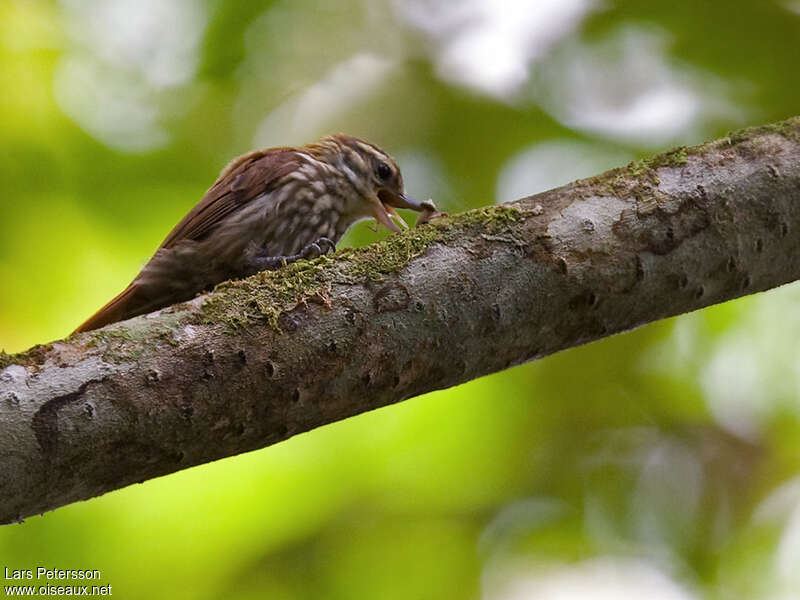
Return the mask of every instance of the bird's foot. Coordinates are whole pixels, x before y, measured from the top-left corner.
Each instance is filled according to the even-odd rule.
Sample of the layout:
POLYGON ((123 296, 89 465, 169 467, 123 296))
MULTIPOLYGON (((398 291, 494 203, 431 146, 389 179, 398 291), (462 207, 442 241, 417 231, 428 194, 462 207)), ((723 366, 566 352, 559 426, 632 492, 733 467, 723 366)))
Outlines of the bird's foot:
POLYGON ((335 250, 335 244, 332 240, 322 237, 302 248, 299 253, 293 255, 283 256, 275 256, 255 255, 250 260, 250 271, 257 272, 265 270, 276 270, 302 259, 306 259, 310 260, 329 253, 335 250))
POLYGON ((331 253, 335 250, 335 243, 327 237, 322 237, 305 246, 296 256, 295 261, 300 258, 311 259, 331 253))

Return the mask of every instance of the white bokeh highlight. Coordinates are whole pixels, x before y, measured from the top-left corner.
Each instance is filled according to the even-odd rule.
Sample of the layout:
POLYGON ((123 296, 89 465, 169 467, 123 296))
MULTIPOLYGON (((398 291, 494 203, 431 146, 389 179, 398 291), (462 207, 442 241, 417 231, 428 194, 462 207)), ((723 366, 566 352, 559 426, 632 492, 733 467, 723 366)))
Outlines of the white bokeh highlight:
POLYGON ((483 596, 483 600, 584 600, 588 598, 595 600, 692 600, 697 597, 653 564, 636 558, 616 557, 604 557, 571 564, 553 566, 537 565, 508 578, 504 583, 491 585, 483 596))
POLYGON ((783 5, 786 9, 796 15, 800 15, 800 0, 789 0, 785 2, 784 1, 783 5))
POLYGON ((253 141, 254 147, 266 147, 285 144, 291 141, 306 141, 314 139, 325 133, 329 133, 328 128, 333 121, 361 102, 365 102, 382 87, 397 65, 393 60, 369 53, 358 53, 334 65, 318 80, 301 91, 292 95, 270 112, 259 124, 253 141))
POLYGON ((800 416, 800 359, 796 352, 797 341, 800 337, 800 313, 796 310, 800 297, 800 286, 796 283, 748 300, 752 304, 718 341, 701 373, 701 384, 706 396, 709 409, 720 424, 738 435, 748 438, 758 438, 770 418, 785 411, 800 416))
POLYGON ((742 110, 726 99, 726 85, 709 73, 700 73, 669 58, 670 39, 666 32, 652 27, 624 25, 602 41, 589 43, 573 39, 561 45, 537 70, 530 87, 531 97, 556 120, 573 129, 619 142, 646 147, 661 147, 669 143, 694 141, 703 135, 699 124, 713 118, 738 120, 743 118, 742 110))
POLYGON ((796 593, 800 588, 800 531, 800 478, 793 478, 777 488, 757 507, 753 519, 754 524, 767 527, 780 529, 777 546, 773 557, 774 577, 774 585, 779 592, 778 598, 797 598, 796 593))
POLYGON ((781 415, 800 415, 800 359, 795 350, 800 334, 800 313, 795 309, 800 301, 800 284, 793 283, 771 291, 768 295, 759 295, 740 300, 748 305, 737 312, 737 320, 727 327, 722 335, 706 339, 702 314, 695 313, 679 316, 670 337, 650 350, 644 357, 639 367, 646 372, 658 373, 672 377, 685 377, 699 382, 708 410, 718 425, 740 438, 758 442, 769 423, 781 415))
POLYGON ((444 80, 499 99, 511 99, 529 79, 529 67, 556 42, 575 31, 585 17, 599 5, 595 0, 506 0, 501 3, 491 0, 464 0, 460 2, 439 2, 432 0, 397 0, 392 4, 399 19, 422 34, 434 46, 433 59, 438 75, 444 80))
POLYGON ((198 51, 207 19, 204 4, 197 0, 139 0, 135 3, 124 0, 62 0, 71 43, 58 65, 54 77, 55 96, 60 108, 89 134, 108 146, 127 152, 146 152, 166 144, 170 137, 161 124, 163 107, 161 94, 191 82, 199 60, 198 51))
POLYGON ((584 177, 588 177, 612 168, 624 165, 632 160, 633 156, 623 150, 605 145, 575 140, 553 140, 536 144, 520 152, 507 161, 498 176, 496 198, 498 203, 511 201, 560 186, 584 177))

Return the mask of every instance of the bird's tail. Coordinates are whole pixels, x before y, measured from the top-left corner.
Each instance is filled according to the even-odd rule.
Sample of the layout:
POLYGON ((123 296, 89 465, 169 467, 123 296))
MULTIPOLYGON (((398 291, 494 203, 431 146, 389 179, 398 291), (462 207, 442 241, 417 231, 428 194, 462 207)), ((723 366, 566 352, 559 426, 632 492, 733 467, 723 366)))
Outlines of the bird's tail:
POLYGON ((132 282, 128 287, 106 304, 76 329, 73 333, 79 333, 100 328, 108 324, 124 320, 148 311, 146 307, 150 303, 149 299, 143 298, 139 286, 132 282))

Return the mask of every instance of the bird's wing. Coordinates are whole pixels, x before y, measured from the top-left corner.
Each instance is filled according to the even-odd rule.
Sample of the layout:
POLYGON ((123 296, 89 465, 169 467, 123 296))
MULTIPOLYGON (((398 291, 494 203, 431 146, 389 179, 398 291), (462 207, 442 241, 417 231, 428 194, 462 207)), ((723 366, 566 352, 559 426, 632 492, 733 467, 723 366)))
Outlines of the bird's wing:
POLYGON ((161 244, 160 248, 170 248, 184 240, 202 240, 224 219, 262 194, 272 191, 283 177, 293 171, 300 163, 295 151, 287 148, 273 148, 248 153, 237 158, 228 165, 202 199, 173 229, 161 244))

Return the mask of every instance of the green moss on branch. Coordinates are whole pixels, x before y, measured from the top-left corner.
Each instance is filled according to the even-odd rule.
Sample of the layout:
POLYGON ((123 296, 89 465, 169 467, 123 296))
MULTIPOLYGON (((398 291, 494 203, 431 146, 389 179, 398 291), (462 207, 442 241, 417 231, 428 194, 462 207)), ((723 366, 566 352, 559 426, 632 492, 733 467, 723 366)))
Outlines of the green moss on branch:
POLYGON ((476 229, 496 233, 522 217, 522 212, 516 207, 500 205, 473 210, 451 217, 444 217, 364 247, 342 249, 334 254, 310 260, 302 260, 275 271, 266 271, 244 280, 227 282, 217 286, 216 290, 225 292, 211 296, 201 309, 203 322, 223 322, 233 331, 255 320, 264 319, 279 331, 279 315, 311 299, 327 303, 327 292, 334 284, 351 284, 363 281, 382 281, 388 275, 402 269, 413 259, 425 253, 432 244, 446 242, 466 237, 469 231, 476 229))

